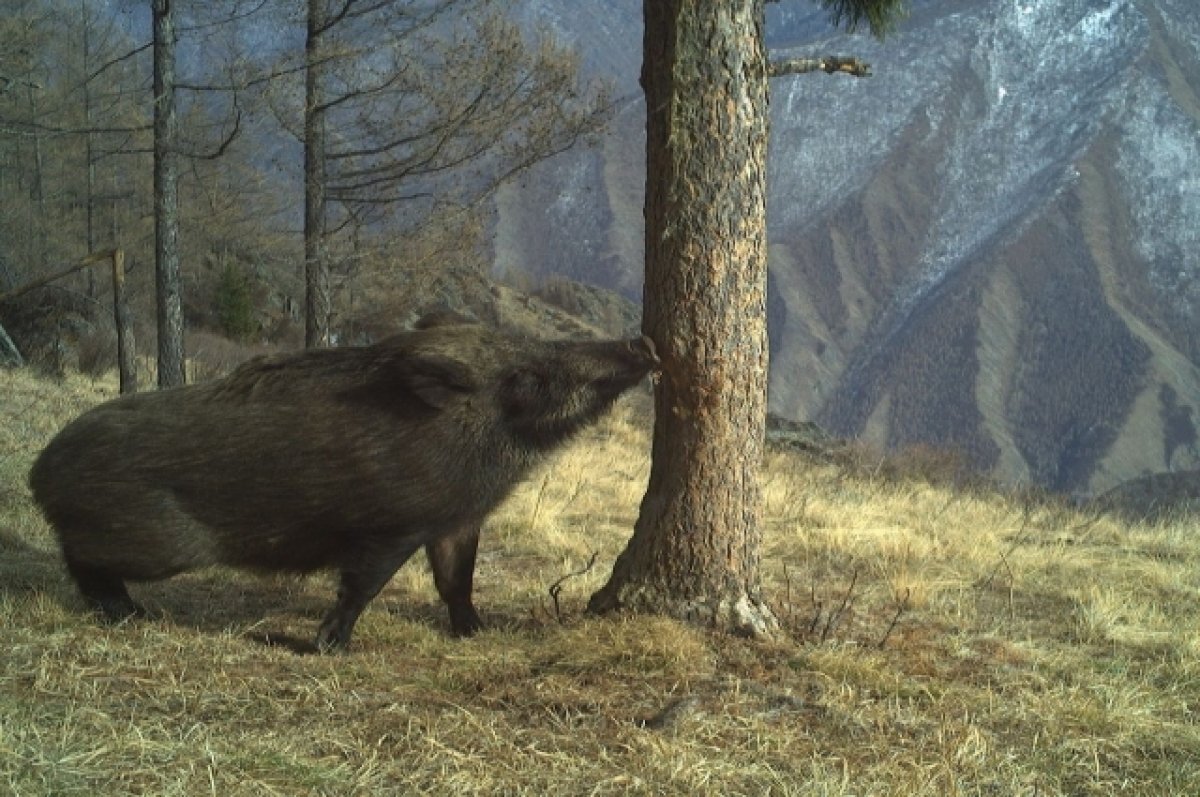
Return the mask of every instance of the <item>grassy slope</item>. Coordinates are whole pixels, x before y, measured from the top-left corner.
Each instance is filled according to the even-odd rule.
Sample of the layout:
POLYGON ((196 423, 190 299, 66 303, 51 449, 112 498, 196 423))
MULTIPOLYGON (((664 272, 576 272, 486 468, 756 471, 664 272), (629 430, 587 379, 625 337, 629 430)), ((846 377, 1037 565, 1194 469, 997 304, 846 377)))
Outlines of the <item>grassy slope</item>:
POLYGON ((489 523, 478 574, 478 603, 495 628, 470 641, 452 640, 422 562, 406 566, 364 617, 351 654, 309 657, 260 642, 266 634, 310 638, 332 594, 328 579, 264 579, 216 570, 134 589, 161 619, 106 629, 85 616, 57 561, 52 538, 30 502, 24 476, 39 447, 71 416, 111 392, 112 385, 73 378, 63 386, 0 370, 0 794, 551 794, 1188 794, 1200 779, 1200 530, 1185 522, 1140 528, 1005 497, 953 492, 914 481, 883 481, 778 453, 767 462, 765 579, 790 635, 771 644, 732 639, 655 618, 590 619, 579 613, 629 534, 648 470, 646 436, 625 410, 583 439, 517 493, 489 523), (585 564, 595 550, 597 567, 562 584, 560 620, 546 591, 550 584, 585 564))

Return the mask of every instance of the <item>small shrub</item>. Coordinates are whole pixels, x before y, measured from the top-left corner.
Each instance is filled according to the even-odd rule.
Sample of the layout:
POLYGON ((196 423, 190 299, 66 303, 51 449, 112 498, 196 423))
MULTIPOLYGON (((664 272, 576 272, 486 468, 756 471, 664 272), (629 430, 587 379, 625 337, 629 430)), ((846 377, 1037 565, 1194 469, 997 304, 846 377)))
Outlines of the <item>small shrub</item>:
POLYGON ((859 441, 846 446, 837 458, 852 472, 870 479, 877 479, 890 483, 923 482, 932 486, 945 486, 964 491, 993 487, 992 481, 986 473, 979 472, 963 452, 922 443, 913 444, 890 452, 882 452, 874 446, 859 441))
POLYGON ((236 340, 245 341, 251 338, 258 330, 251 288, 250 279, 243 268, 231 262, 227 262, 221 271, 215 293, 219 326, 226 335, 236 340))
POLYGON ((117 342, 115 333, 112 329, 104 328, 95 328, 87 334, 80 337, 77 344, 78 367, 81 373, 93 377, 101 376, 116 368, 117 362, 117 342))

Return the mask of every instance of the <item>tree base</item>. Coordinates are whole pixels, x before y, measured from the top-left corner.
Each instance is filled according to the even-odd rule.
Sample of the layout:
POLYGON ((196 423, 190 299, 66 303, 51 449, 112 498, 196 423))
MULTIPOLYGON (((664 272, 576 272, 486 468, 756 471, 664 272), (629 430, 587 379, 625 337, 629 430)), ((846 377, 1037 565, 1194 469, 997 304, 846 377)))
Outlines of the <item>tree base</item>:
POLYGON ((767 639, 775 637, 780 628, 780 623, 772 610, 766 603, 743 592, 702 598, 682 598, 668 590, 655 588, 645 584, 627 584, 618 587, 611 582, 591 597, 587 611, 598 614, 624 610, 672 617, 687 622, 755 639, 767 639))

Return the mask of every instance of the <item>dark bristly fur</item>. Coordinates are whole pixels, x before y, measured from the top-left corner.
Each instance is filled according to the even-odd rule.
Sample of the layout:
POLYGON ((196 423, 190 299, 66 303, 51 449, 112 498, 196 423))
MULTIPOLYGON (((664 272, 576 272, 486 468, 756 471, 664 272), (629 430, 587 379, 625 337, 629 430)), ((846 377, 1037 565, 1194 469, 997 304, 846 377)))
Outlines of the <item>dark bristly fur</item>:
POLYGON ((67 567, 87 602, 112 620, 139 612, 124 582, 162 579, 187 570, 217 564, 269 571, 339 570, 341 580, 336 603, 321 625, 316 642, 321 649, 345 647, 361 610, 415 551, 424 545, 455 633, 470 634, 481 626, 470 596, 480 522, 542 456, 606 410, 619 394, 641 380, 658 362, 650 341, 549 342, 520 338, 442 315, 372 346, 312 351, 254 359, 221 380, 195 386, 119 398, 94 408, 67 426, 40 455, 29 476, 35 499, 57 532, 67 567))

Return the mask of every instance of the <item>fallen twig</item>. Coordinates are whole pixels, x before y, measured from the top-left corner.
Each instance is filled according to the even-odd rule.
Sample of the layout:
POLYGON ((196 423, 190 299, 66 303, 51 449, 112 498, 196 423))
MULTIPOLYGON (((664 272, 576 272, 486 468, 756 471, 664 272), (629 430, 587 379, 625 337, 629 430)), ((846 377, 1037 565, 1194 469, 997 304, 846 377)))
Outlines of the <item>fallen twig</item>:
POLYGON ((561 624, 563 621, 559 600, 563 583, 572 578, 584 575, 592 569, 598 557, 598 552, 593 552, 587 564, 581 569, 567 574, 560 578, 551 585, 548 590, 553 602, 555 617, 561 624))

